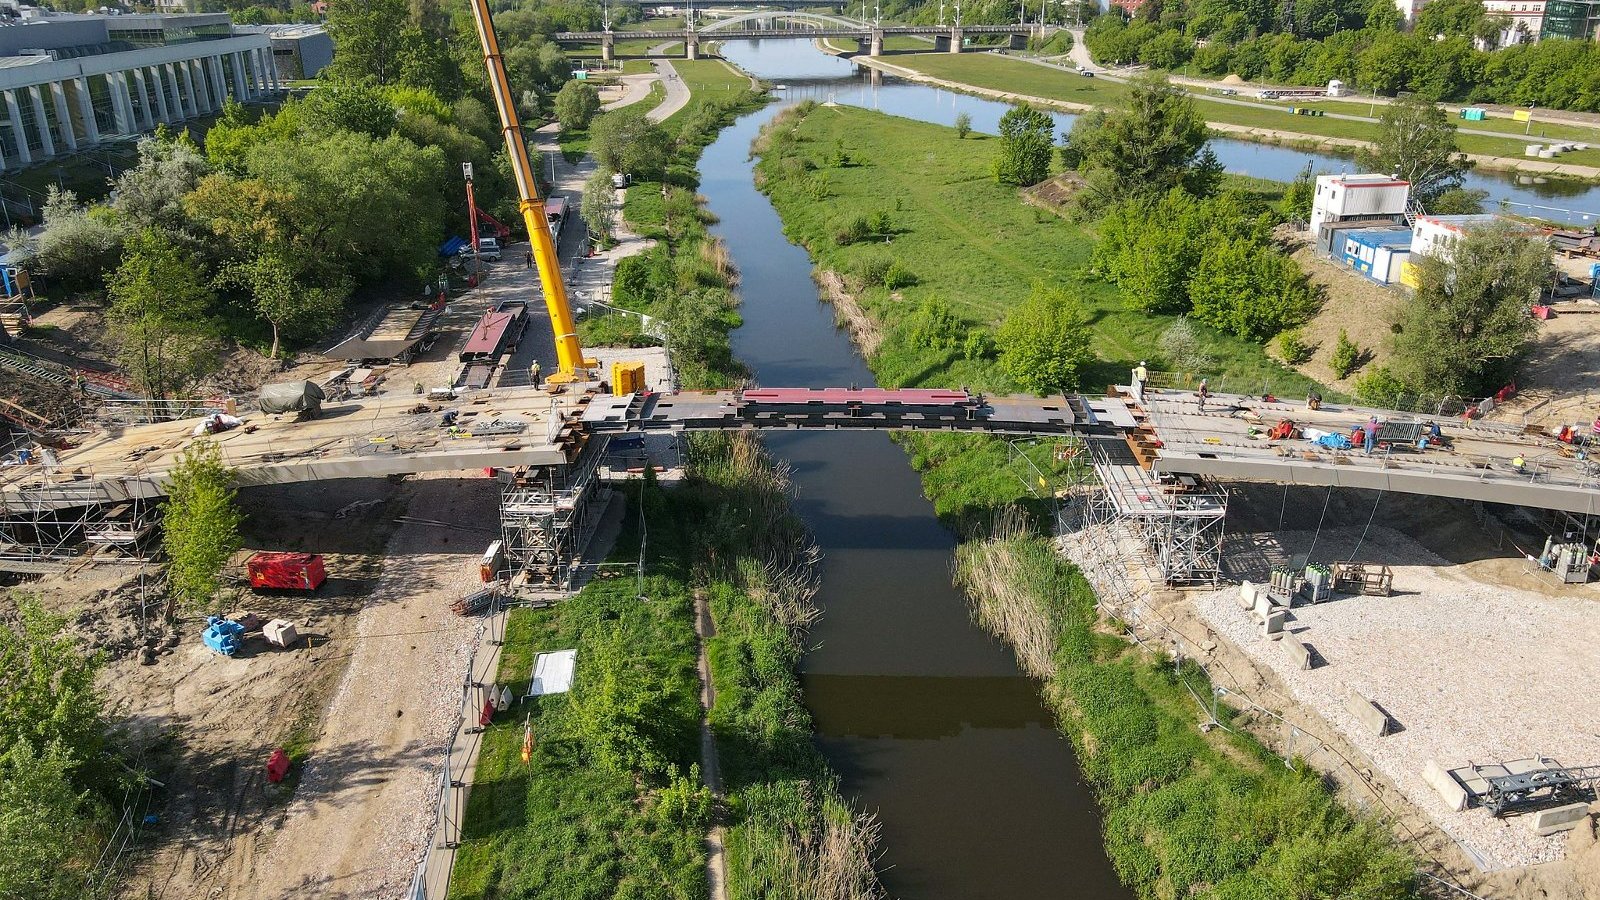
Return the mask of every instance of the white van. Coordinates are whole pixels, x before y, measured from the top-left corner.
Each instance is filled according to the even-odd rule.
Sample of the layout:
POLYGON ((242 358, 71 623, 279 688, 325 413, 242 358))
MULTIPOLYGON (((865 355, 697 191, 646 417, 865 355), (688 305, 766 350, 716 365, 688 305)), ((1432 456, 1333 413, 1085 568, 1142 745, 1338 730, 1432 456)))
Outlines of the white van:
POLYGON ((478 255, 481 259, 498 262, 501 258, 501 248, 497 238, 491 237, 480 237, 478 244, 478 255))

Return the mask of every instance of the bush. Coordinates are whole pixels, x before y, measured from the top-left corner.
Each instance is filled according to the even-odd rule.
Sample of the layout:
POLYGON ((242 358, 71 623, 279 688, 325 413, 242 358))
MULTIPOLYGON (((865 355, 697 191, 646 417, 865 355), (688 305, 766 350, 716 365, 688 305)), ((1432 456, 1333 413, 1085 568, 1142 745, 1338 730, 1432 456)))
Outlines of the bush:
POLYGON ((1292 366, 1303 364, 1310 359, 1313 353, 1313 348, 1305 341, 1302 329, 1298 328, 1292 328, 1279 334, 1277 341, 1278 348, 1280 355, 1286 363, 1292 366))
POLYGON ((1209 372, 1215 365, 1215 358, 1205 348, 1191 321, 1186 317, 1181 317, 1162 333, 1158 344, 1160 354, 1172 368, 1181 372, 1198 373, 1209 372))
POLYGON ((1347 378, 1358 366, 1361 355, 1361 350, 1354 342, 1350 340, 1345 330, 1341 329, 1337 341, 1330 357, 1330 365, 1338 378, 1347 378))
POLYGON ((1407 392, 1406 385, 1387 367, 1378 365, 1355 381, 1354 392, 1358 400, 1364 404, 1381 407, 1392 407, 1397 405, 1400 397, 1407 392))
POLYGON ((213 441, 199 441, 183 452, 165 484, 168 498, 163 515, 163 548, 169 557, 168 582, 173 599, 193 608, 202 608, 210 602, 219 585, 218 577, 223 566, 240 545, 238 529, 243 518, 235 503, 234 472, 223 464, 220 449, 213 441))
POLYGON ((966 326, 945 301, 937 298, 926 298, 905 321, 904 330, 910 341, 915 347, 942 353, 954 352, 963 343, 966 326))
POLYGON ((971 131, 971 116, 964 112, 957 115, 954 121, 954 128, 957 134, 958 139, 965 139, 971 131))
POLYGON ((856 276, 860 286, 864 288, 883 284, 886 277, 895 260, 887 253, 874 253, 863 257, 857 261, 854 267, 856 276))
POLYGON ((892 218, 887 210, 878 210, 871 215, 870 222, 871 232, 876 235, 885 236, 892 234, 894 230, 894 226, 892 218))
POLYGON ((853 215, 838 228, 835 234, 836 243, 843 246, 862 242, 871 236, 872 230, 871 223, 865 214, 858 213, 853 215))
POLYGON ((1002 349, 999 360, 1000 367, 1024 389, 1041 395, 1069 389, 1077 385, 1082 368, 1094 357, 1089 345, 1090 335, 1087 315, 1080 299, 1059 288, 1049 287, 1037 283, 1028 299, 1010 312, 999 330, 998 342, 1002 349))
POLYGON ((914 274, 897 259, 894 259, 883 275, 883 285, 890 290, 896 290, 913 285, 917 280, 914 274))

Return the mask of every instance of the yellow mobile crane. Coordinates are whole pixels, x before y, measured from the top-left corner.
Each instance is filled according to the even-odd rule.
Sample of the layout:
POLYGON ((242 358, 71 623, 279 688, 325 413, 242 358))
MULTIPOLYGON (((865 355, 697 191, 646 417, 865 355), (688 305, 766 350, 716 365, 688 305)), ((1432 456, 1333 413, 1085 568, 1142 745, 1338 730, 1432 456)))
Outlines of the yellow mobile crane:
POLYGON ((576 334, 574 321, 563 280, 556 246, 548 224, 513 98, 487 0, 470 0, 491 87, 497 107, 511 165, 517 183, 519 204, 529 235, 554 336, 559 370, 547 376, 549 382, 564 383, 584 379, 597 362, 584 356, 576 334))

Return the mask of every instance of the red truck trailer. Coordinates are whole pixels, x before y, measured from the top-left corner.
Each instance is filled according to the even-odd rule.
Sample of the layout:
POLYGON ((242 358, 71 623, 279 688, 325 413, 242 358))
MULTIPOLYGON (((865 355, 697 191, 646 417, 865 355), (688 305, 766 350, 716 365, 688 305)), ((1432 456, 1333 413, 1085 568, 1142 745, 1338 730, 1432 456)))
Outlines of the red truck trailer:
POLYGON ((252 555, 248 560, 246 566, 251 588, 281 589, 314 591, 325 581, 326 576, 323 558, 316 554, 264 551, 252 555))

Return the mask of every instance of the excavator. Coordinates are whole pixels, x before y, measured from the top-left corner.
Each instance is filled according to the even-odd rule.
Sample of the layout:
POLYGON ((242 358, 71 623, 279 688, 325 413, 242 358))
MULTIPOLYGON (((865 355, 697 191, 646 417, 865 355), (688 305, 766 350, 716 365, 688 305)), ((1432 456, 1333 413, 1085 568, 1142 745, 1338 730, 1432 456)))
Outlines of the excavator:
POLYGON ((511 165, 517 185, 519 205, 529 235, 545 301, 554 334, 558 366, 545 380, 557 384, 588 380, 597 363, 595 359, 585 357, 577 336, 573 314, 567 297, 554 238, 548 225, 534 170, 531 164, 487 0, 470 0, 478 34, 511 165))

